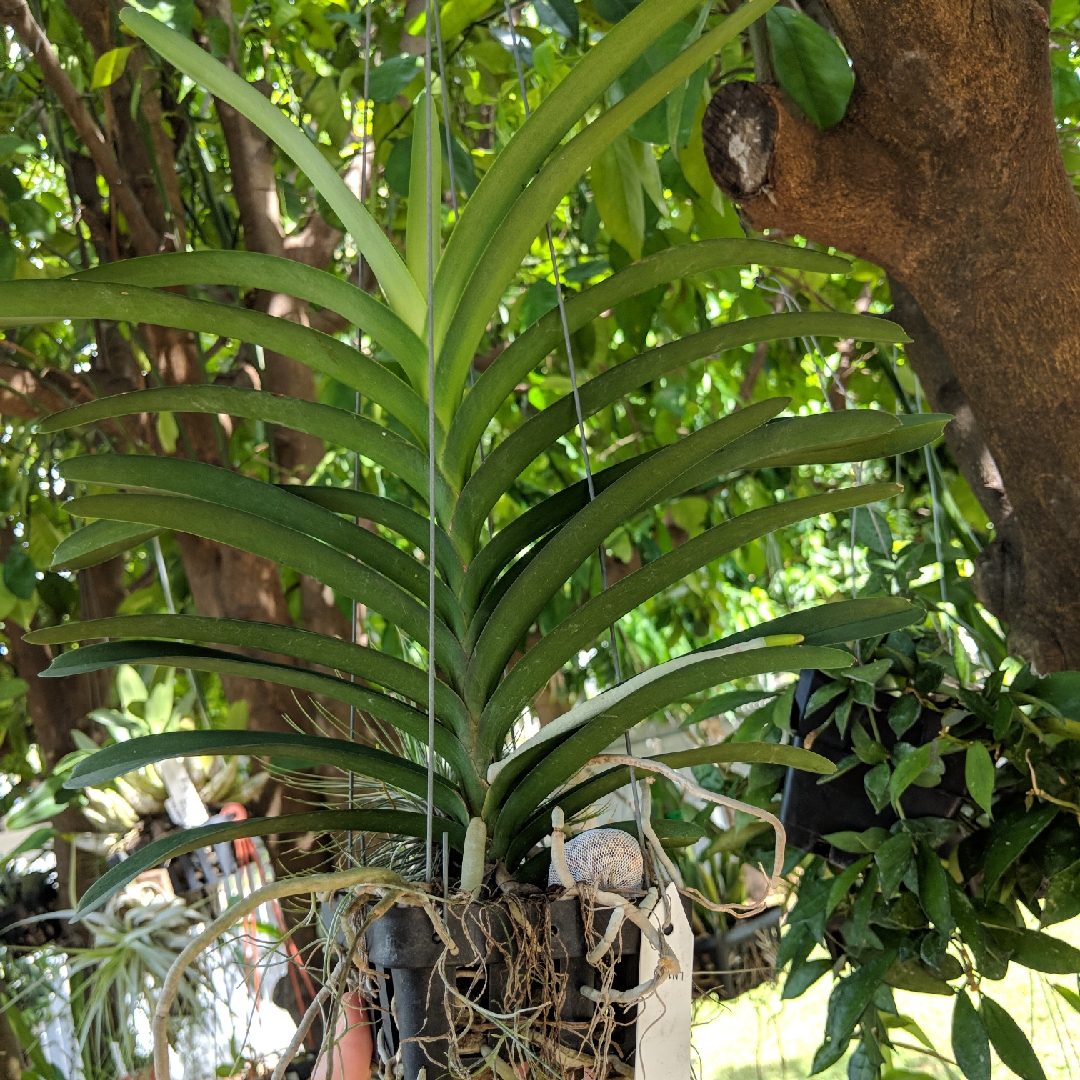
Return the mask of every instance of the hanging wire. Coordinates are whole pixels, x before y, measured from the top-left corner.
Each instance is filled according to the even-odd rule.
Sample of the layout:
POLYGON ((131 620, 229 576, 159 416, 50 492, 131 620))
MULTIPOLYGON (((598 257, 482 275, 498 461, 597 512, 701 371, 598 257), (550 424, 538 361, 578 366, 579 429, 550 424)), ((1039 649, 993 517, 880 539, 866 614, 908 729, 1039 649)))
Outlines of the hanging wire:
POLYGON ((432 137, 432 40, 433 8, 439 0, 426 0, 424 73, 425 99, 424 117, 426 140, 425 171, 425 189, 427 240, 426 269, 427 273, 428 419, 428 507, 429 524, 428 573, 428 617, 427 681, 428 707, 425 855, 425 881, 431 883, 433 870, 433 819, 435 708, 435 640, 436 562, 435 403, 434 284, 434 254, 437 242, 433 209, 433 180, 435 148, 432 137))
MULTIPOLYGON (((365 203, 368 169, 367 155, 368 151, 367 131, 369 118, 370 66, 373 0, 369 0, 365 10, 363 91, 363 116, 360 149, 361 167, 360 171, 359 198, 361 204, 365 203)), ((351 620, 350 639, 352 644, 358 644, 359 635, 359 603, 354 596, 351 606, 351 620)), ((355 742, 356 726, 356 705, 350 704, 349 708, 348 737, 350 742, 355 742)), ((348 809, 352 811, 355 807, 355 774, 350 770, 348 776, 348 809)), ((360 491, 360 454, 357 450, 354 454, 353 491, 360 491)), ((363 288, 363 275, 364 261, 362 252, 358 248, 357 262, 358 288, 363 288)), ((347 836, 348 860, 355 865, 354 834, 351 829, 347 836)), ((359 416, 361 409, 361 393, 357 391, 355 397, 355 412, 359 416)), ((357 351, 362 352, 363 331, 357 328, 357 351)), ((350 682, 355 684, 355 675, 350 673, 350 682)), ((354 523, 360 527, 360 519, 356 518, 354 523)))
MULTIPOLYGON (((897 373, 898 369, 898 347, 894 344, 892 348, 891 364, 894 381, 899 386, 897 373)), ((902 473, 902 455, 898 453, 895 457, 895 483, 901 487, 902 473)), ((894 412, 898 416, 902 413, 902 403, 898 393, 895 400, 895 405, 894 412)))
MULTIPOLYGON (((161 547, 159 538, 156 534, 151 540, 158 575, 169 614, 176 614, 176 608, 168 576, 167 568, 161 547)), ((196 704, 204 727, 210 727, 209 719, 203 698, 201 686, 197 681, 193 669, 184 669, 195 693, 196 704)))
MULTIPOLYGON (((565 307, 563 290, 550 220, 545 225, 547 245, 551 262, 564 345, 566 351, 581 454, 585 465, 587 488, 590 504, 596 495, 583 415, 573 350, 565 307)), ((510 0, 503 0, 511 37, 511 44, 526 120, 531 114, 521 57, 517 31, 513 16, 510 0)), ((631 764, 629 769, 635 821, 645 869, 645 884, 649 884, 649 857, 635 769, 631 764)), ((616 626, 613 622, 609 627, 609 639, 616 683, 620 685, 624 681, 617 641, 616 626)), ((607 591, 608 583, 604 546, 601 542, 598 552, 601 575, 602 591, 607 591)), ((623 736, 627 755, 632 756, 631 738, 628 729, 623 736)))
MULTIPOLYGON (((948 603, 948 592, 947 588, 945 564, 939 519, 939 505, 936 472, 929 445, 923 447, 924 459, 928 475, 931 494, 932 523, 936 557, 941 569, 940 588, 941 600, 943 604, 948 603)), ((916 379, 916 411, 922 413, 922 404, 921 383, 916 379)))
POLYGON ((455 171, 453 156, 453 140, 450 122, 449 95, 445 69, 444 48, 441 31, 440 4, 436 1, 433 5, 434 13, 434 24, 437 47, 445 135, 451 203, 455 224, 459 216, 455 171))

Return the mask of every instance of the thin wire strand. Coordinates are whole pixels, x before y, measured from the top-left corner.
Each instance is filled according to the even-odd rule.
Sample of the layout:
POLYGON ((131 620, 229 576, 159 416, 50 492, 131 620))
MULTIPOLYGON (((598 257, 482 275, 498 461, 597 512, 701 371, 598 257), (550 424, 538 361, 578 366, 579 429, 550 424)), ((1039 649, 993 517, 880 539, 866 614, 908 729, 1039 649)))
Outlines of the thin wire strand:
POLYGON ((424 115, 426 139, 425 170, 425 188, 427 239, 427 335, 428 357, 428 484, 429 535, 428 562, 428 635, 427 668, 428 717, 425 855, 425 881, 431 883, 433 870, 433 807, 434 785, 435 684, 436 511, 435 504, 435 355, 433 310, 434 284, 435 223, 433 209, 433 174, 434 170, 432 128, 432 32, 434 0, 426 0, 424 69, 425 101, 424 115))
MULTIPOLYGON (((939 519, 939 512, 936 473, 929 445, 923 447, 924 458, 930 486, 932 507, 932 523, 934 538, 936 558, 941 567, 940 590, 942 604, 948 603, 948 597, 944 556, 939 519)), ((922 412, 922 403, 921 384, 917 379, 916 384, 916 406, 917 412, 922 412)))
MULTIPOLYGON (((366 198, 368 109, 370 88, 370 65, 373 0, 369 0, 365 10, 363 91, 363 117, 360 150, 361 163, 359 201, 363 204, 366 198)), ((350 641, 356 645, 359 637, 359 603, 354 597, 351 606, 350 641)), ((356 726, 356 706, 350 703, 348 737, 350 742, 355 742, 356 726)), ((348 809, 353 809, 355 805, 355 774, 350 770, 348 777, 348 809)), ((358 491, 360 487, 360 454, 357 450, 354 454, 353 490, 358 491)), ((356 865, 354 832, 350 830, 347 835, 348 857, 351 864, 356 865)), ((362 252, 358 248, 357 259, 358 288, 363 288, 363 273, 364 261, 362 252)), ((355 412, 359 416, 361 409, 361 393, 357 391, 355 397, 355 412)), ((357 352, 362 350, 362 330, 357 328, 357 352)), ((355 675, 350 673, 350 682, 355 683, 355 675)), ((354 521, 359 528, 359 517, 354 521)))
POLYGON ((455 224, 459 217, 451 127, 450 122, 449 93, 445 70, 444 48, 441 31, 440 5, 436 1, 433 5, 434 11, 434 25, 437 48, 445 133, 451 203, 455 224))
MULTIPOLYGON (((165 598, 167 611, 171 614, 176 614, 176 608, 168 576, 167 568, 161 547, 159 538, 156 534, 152 539, 152 544, 159 581, 165 598)), ((185 669, 195 695, 196 704, 204 727, 209 727, 209 719, 202 695, 201 688, 192 669, 185 669)))
MULTIPOLYGON (((567 354, 570 379, 581 453, 585 466, 588 495, 590 504, 596 496, 571 338, 565 308, 563 290, 550 220, 545 225, 546 237, 552 269, 564 346, 567 354)), ((526 120, 531 114, 518 41, 510 0, 503 0, 511 37, 511 44, 526 120)), ((635 769, 631 764, 629 769, 635 821, 645 869, 645 885, 649 884, 647 844, 635 769)), ((617 641, 616 626, 613 622, 609 627, 609 639, 616 684, 620 685, 624 681, 617 641)), ((607 591, 608 581, 604 548, 602 542, 598 549, 602 591, 607 591)), ((628 729, 623 735, 627 755, 632 756, 632 744, 628 729)))

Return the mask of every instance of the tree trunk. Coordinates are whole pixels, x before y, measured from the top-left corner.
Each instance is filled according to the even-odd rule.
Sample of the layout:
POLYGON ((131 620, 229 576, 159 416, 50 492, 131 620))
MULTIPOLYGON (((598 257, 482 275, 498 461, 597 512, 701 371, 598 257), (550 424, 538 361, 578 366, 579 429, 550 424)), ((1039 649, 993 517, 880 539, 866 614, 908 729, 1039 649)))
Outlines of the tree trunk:
POLYGON ((857 83, 844 120, 824 133, 806 121, 777 88, 736 81, 721 88, 710 103, 704 122, 706 152, 714 179, 757 229, 802 235, 881 265, 894 283, 895 314, 916 340, 907 353, 933 405, 958 413, 948 437, 961 467, 998 531, 981 561, 978 584, 983 602, 1009 625, 1009 647, 1045 671, 1080 667, 1080 444, 1074 436, 1080 417, 1080 210, 1060 156, 1053 112, 1046 11, 1032 0, 826 0, 827 14, 853 61, 857 83))

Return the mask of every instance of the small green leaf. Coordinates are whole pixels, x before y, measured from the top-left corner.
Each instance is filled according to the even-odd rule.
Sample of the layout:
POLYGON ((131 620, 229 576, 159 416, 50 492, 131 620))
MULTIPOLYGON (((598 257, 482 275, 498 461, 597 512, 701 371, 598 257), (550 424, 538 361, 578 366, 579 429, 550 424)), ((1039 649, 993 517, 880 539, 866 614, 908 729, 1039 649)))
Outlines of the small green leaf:
POLYGON ((990 832, 984 869, 984 891, 987 896, 1006 871, 1013 863, 1057 816, 1058 808, 1051 804, 1045 803, 1028 811, 1022 807, 996 822, 990 832))
POLYGON ((931 759, 936 747, 936 739, 934 741, 917 748, 897 763, 889 781, 889 797, 894 805, 898 804, 903 793, 931 763, 931 759))
POLYGON ((1080 1012, 1080 995, 1074 990, 1060 984, 1052 984, 1054 989, 1064 1000, 1070 1004, 1075 1011, 1080 1012))
POLYGON ((950 996, 954 993, 947 981, 932 972, 924 963, 914 959, 895 963, 884 976, 884 980, 889 986, 911 992, 944 996, 950 996))
POLYGON ((948 880, 950 903, 950 908, 962 939, 974 955, 977 967, 982 970, 986 957, 985 938, 976 912, 966 892, 950 876, 948 880))
POLYGON ((891 660, 884 659, 871 663, 854 666, 842 673, 843 678, 854 681, 865 683, 873 686, 888 672, 891 666, 891 660))
POLYGON ((868 855, 853 864, 832 880, 826 902, 825 909, 825 918, 829 917, 850 889, 860 874, 872 862, 872 856, 868 855))
POLYGON ((838 1061, 845 1051, 861 1015, 874 996, 884 976, 896 958, 896 950, 892 949, 876 957, 836 983, 830 996, 827 1015, 824 1040, 815 1055, 810 1075, 815 1075, 838 1061))
POLYGON ((921 711, 921 704, 916 696, 912 694, 904 694, 890 706, 887 716, 889 726, 898 737, 902 737, 913 725, 919 718, 921 711))
POLYGON ((111 49, 102 54, 95 63, 92 78, 91 89, 97 89, 107 87, 116 81, 124 72, 128 56, 133 51, 131 46, 111 49))
POLYGON ((405 54, 387 59, 369 71, 369 93, 372 100, 377 103, 391 103, 409 84, 418 74, 422 59, 419 55, 405 54))
POLYGON ((992 810, 992 799, 995 777, 995 769, 989 753, 984 744, 977 742, 967 748, 965 763, 965 780, 970 794, 977 804, 989 815, 992 810))
POLYGON ((864 1031, 863 1038, 856 1047, 848 1061, 847 1072, 847 1080, 878 1080, 883 1059, 872 1032, 864 1031))
POLYGON ((920 901, 925 912, 935 927, 946 935, 952 932, 956 924, 951 909, 947 874, 937 854, 925 842, 919 842, 917 849, 918 877, 920 901))
POLYGON ((841 738, 845 738, 854 700, 852 696, 848 695, 837 707, 834 713, 833 719, 841 738))
POLYGON ((811 716, 838 696, 846 691, 847 685, 838 681, 830 681, 813 692, 807 702, 804 712, 807 717, 811 716))
POLYGON ((899 832, 879 847, 875 853, 875 859, 880 872, 880 883, 883 896, 888 899, 895 893, 909 866, 913 853, 913 845, 911 837, 907 833, 899 832))
POLYGON ((797 998, 804 993, 832 968, 834 962, 826 957, 821 959, 797 961, 793 964, 785 982, 781 997, 783 1001, 797 998))
POLYGON ((1050 935, 1027 929, 994 928, 993 933, 1000 943, 1010 951, 1012 960, 1031 969, 1050 974, 1080 974, 1080 949, 1050 935))
POLYGON ((849 831, 842 831, 824 835, 822 839, 838 850, 855 854, 875 853, 889 838, 889 834, 884 828, 875 827, 860 833, 849 831))
POLYGON ((991 1043, 1004 1064, 1023 1080, 1046 1080, 1046 1075, 1027 1037, 1005 1009, 984 994, 981 998, 981 1017, 991 1043))
POLYGON ((1043 927, 1062 922, 1080 914, 1080 861, 1051 876, 1049 887, 1042 906, 1041 923, 1043 927))
POLYGON ((889 799, 888 794, 891 773, 888 764, 883 762, 868 771, 864 778, 864 788, 876 812, 882 811, 888 804, 889 799))
POLYGON ((778 6, 770 9, 766 16, 774 69, 782 87, 811 121, 823 130, 836 124, 843 118, 854 84, 854 74, 841 47, 829 33, 810 18, 790 8, 778 6))
POLYGON ((951 1041, 954 1058, 967 1080, 991 1080, 991 1061, 988 1035, 981 1019, 966 992, 962 988, 956 996, 952 1019, 951 1041))
POLYGON ((12 549, 3 565, 3 581, 8 590, 18 599, 29 600, 33 595, 37 586, 35 566, 27 550, 20 545, 12 549))
POLYGON ((641 259, 645 225, 644 195, 641 172, 626 135, 620 135, 612 144, 605 148, 593 162, 590 175, 596 205, 608 234, 636 260, 641 259))

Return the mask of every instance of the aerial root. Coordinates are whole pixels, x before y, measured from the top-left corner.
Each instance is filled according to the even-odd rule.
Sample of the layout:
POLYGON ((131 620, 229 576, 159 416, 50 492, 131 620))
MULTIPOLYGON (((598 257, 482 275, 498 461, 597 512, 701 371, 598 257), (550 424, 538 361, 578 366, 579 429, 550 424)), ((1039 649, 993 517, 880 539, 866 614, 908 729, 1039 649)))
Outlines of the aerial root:
MULTIPOLYGON (((655 760, 619 754, 603 754, 590 760, 587 765, 627 765, 637 770, 660 774, 693 797, 745 813, 769 824, 775 832, 776 840, 773 871, 764 897, 756 903, 730 905, 714 903, 696 890, 680 885, 681 890, 710 911, 748 917, 759 913, 767 907, 767 897, 776 887, 782 875, 786 842, 786 831, 779 819, 762 808, 705 790, 669 766, 655 760)), ((555 846, 553 833, 553 864, 555 846)))

